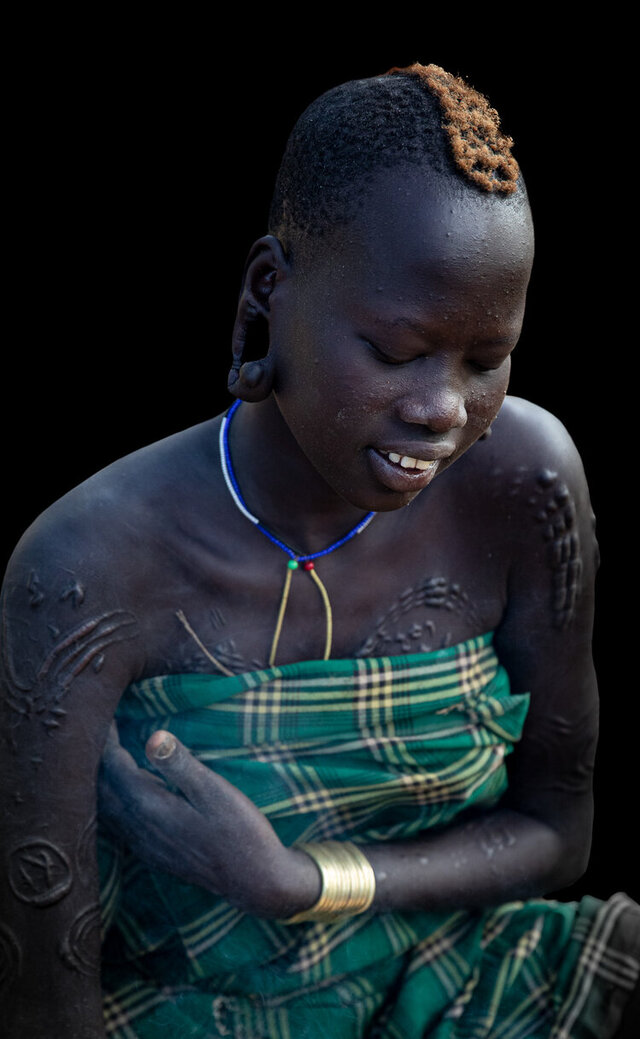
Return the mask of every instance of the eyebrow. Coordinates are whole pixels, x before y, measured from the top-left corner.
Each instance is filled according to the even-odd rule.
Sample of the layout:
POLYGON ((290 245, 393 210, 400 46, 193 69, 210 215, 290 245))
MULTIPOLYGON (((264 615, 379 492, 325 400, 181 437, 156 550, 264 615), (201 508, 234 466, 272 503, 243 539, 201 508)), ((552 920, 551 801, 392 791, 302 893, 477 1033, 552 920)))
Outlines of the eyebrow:
MULTIPOLYGON (((374 317, 374 323, 378 326, 390 330, 401 328, 413 332, 422 337, 427 337, 429 333, 425 326, 405 316, 397 316, 399 317, 389 319, 378 317, 374 317)), ((494 346, 511 345, 513 341, 512 335, 501 335, 493 337, 481 345, 494 346)))
POLYGON ((428 335, 426 328, 422 325, 405 316, 401 316, 391 319, 386 319, 377 317, 373 319, 377 325, 390 329, 394 329, 400 327, 412 331, 421 336, 428 335))

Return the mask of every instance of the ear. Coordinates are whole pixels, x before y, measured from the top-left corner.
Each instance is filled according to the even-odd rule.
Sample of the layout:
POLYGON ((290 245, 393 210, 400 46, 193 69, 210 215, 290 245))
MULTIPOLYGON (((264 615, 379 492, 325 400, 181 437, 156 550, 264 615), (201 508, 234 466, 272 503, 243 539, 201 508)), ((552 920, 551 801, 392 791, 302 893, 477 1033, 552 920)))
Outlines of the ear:
POLYGON ((233 330, 232 343, 233 360, 228 382, 229 391, 240 399, 253 402, 266 399, 269 395, 273 386, 274 374, 273 368, 274 360, 267 340, 265 356, 253 359, 249 356, 248 341, 251 333, 261 324, 268 334, 270 296, 275 286, 289 272, 289 265, 280 241, 273 236, 267 235, 255 242, 250 251, 246 262, 238 308, 233 330))

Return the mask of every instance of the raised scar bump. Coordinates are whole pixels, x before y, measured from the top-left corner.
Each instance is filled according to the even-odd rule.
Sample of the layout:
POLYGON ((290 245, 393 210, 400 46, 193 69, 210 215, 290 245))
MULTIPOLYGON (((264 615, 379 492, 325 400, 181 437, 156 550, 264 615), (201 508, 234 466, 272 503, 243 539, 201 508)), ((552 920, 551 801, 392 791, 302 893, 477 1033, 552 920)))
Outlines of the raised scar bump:
POLYGON ((75 609, 84 602, 85 594, 85 589, 76 579, 60 594, 60 601, 64 602, 70 598, 72 599, 72 605, 75 609))
POLYGON ((27 583, 27 588, 30 598, 30 606, 34 608, 38 606, 43 602, 45 597, 38 577, 35 571, 31 571, 27 583))
POLYGON ((16 977, 20 975, 22 958, 20 947, 14 934, 5 924, 0 922, 0 992, 5 991, 16 977))
POLYGON ((100 949, 99 934, 94 938, 95 932, 100 932, 101 920, 100 908, 98 904, 94 904, 81 911, 72 923, 67 935, 60 945, 60 956, 65 965, 76 972, 88 976, 98 975, 100 971, 100 949))
POLYGON ((80 835, 76 850, 76 862, 79 867, 79 875, 82 880, 86 872, 86 866, 90 859, 91 853, 95 846, 97 831, 97 815, 94 814, 89 820, 80 835))
MULTIPOLYGON (((91 653, 90 660, 98 652, 113 641, 112 636, 123 629, 136 627, 136 620, 133 615, 122 611, 116 611, 102 617, 88 621, 68 634, 50 653, 44 662, 38 674, 39 679, 45 678, 54 665, 63 654, 67 651, 67 656, 63 658, 61 667, 67 667, 82 653, 91 653), (99 641, 97 646, 91 646, 91 639, 99 641)), ((131 634, 121 634, 118 640, 122 640, 134 636, 131 634)))
MULTIPOLYGON (((402 591, 383 616, 378 618, 375 629, 359 648, 356 655, 361 656, 370 654, 392 641, 398 643, 409 651, 412 639, 417 637, 410 628, 406 631, 399 630, 397 626, 402 616, 412 610, 434 608, 450 613, 455 612, 462 612, 472 618, 474 623, 478 623, 476 612, 467 594, 463 591, 459 582, 451 582, 441 577, 429 577, 402 591)), ((430 618, 420 628, 426 628, 435 640, 435 622, 430 618)), ((451 634, 446 634, 444 645, 451 634)))
POLYGON ((68 858, 63 852, 49 841, 41 838, 32 838, 13 849, 8 858, 8 871, 9 883, 16 898, 32 906, 45 907, 52 905, 64 898, 71 888, 73 880, 73 876, 68 858))
POLYGON ((565 628, 571 621, 578 598, 582 573, 581 546, 576 524, 577 512, 567 484, 559 480, 558 474, 548 469, 543 469, 536 478, 537 493, 546 495, 546 500, 536 500, 534 508, 535 519, 544 525, 543 536, 549 544, 549 564, 551 572, 551 603, 556 627, 565 628))

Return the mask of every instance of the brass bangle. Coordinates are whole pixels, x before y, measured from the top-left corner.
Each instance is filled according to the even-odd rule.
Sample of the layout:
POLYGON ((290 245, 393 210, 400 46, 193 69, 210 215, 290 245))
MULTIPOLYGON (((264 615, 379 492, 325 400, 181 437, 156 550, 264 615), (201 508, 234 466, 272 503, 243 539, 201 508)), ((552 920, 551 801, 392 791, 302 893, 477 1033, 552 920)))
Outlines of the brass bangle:
POLYGON ((310 856, 319 868, 322 884, 321 893, 316 903, 311 907, 282 922, 286 924, 293 924, 308 921, 329 921, 362 913, 370 907, 375 895, 375 872, 361 849, 351 842, 330 840, 324 842, 302 843, 295 846, 310 856))

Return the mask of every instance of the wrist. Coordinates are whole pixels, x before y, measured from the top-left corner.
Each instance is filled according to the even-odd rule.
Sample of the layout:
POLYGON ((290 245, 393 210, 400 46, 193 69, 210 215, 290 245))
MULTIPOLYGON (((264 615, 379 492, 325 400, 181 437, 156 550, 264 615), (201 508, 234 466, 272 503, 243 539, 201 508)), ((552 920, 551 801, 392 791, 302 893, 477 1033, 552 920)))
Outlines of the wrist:
POLYGON ((263 861, 258 873, 247 870, 245 879, 236 874, 235 883, 236 890, 242 889, 248 892, 246 897, 234 897, 228 894, 227 899, 245 912, 263 918, 284 919, 314 905, 321 893, 321 875, 313 860, 301 850, 294 846, 289 848, 282 846, 276 854, 263 861))
POLYGON ((297 846, 317 865, 321 880, 320 896, 312 905, 283 920, 287 924, 295 924, 308 921, 330 921, 363 913, 369 909, 375 897, 376 878, 372 865, 362 850, 352 842, 328 840, 323 842, 313 842, 297 846))
POLYGON ((316 904, 321 895, 322 889, 322 878, 320 870, 312 858, 301 847, 293 846, 286 849, 287 866, 279 872, 279 903, 278 910, 273 915, 282 920, 307 910, 316 904))

